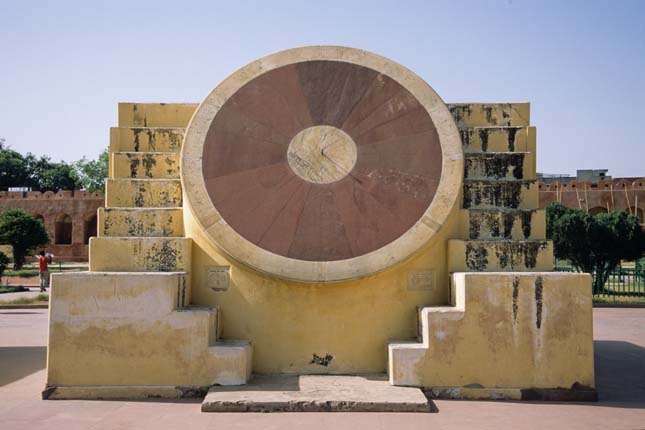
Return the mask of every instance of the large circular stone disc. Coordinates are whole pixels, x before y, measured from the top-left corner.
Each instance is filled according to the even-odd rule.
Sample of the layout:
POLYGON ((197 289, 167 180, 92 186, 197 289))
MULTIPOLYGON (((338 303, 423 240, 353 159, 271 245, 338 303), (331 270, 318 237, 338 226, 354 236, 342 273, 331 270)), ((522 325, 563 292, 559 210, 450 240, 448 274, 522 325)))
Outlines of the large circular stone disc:
POLYGON ((182 180, 190 209, 213 243, 232 257, 260 271, 293 280, 312 282, 331 282, 367 276, 406 259, 426 243, 442 225, 456 201, 461 186, 463 158, 458 132, 444 103, 428 85, 402 66, 365 51, 336 47, 307 47, 277 53, 245 66, 221 83, 201 104, 188 127, 182 152, 182 180))

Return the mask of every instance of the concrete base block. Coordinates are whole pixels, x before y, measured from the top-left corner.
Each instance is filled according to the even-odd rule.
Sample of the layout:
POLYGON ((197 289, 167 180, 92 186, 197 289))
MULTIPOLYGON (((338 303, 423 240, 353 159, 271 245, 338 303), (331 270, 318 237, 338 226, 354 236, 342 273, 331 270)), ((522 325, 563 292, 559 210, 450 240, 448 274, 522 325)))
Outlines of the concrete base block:
POLYGON ((78 400, 89 399, 98 400, 107 399, 112 400, 121 399, 126 400, 155 399, 199 398, 204 396, 207 392, 208 387, 155 386, 51 386, 42 391, 42 400, 78 400))
POLYGON ((202 412, 432 412, 431 404, 419 388, 396 387, 389 384, 385 375, 359 376, 305 375, 299 376, 275 375, 277 376, 255 376, 248 385, 237 387, 212 387, 202 404, 202 412))

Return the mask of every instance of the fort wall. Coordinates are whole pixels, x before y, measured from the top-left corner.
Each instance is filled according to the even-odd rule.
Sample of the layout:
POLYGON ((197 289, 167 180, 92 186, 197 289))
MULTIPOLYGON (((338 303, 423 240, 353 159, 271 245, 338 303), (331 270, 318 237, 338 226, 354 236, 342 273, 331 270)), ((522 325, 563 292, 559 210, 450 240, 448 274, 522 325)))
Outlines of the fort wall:
POLYGON ((57 260, 72 261, 87 261, 89 237, 96 236, 97 216, 97 209, 104 206, 104 196, 102 192, 70 191, 53 192, 12 192, 4 191, 0 192, 0 212, 12 209, 21 209, 27 213, 42 220, 49 236, 50 242, 46 249, 54 255, 57 260))

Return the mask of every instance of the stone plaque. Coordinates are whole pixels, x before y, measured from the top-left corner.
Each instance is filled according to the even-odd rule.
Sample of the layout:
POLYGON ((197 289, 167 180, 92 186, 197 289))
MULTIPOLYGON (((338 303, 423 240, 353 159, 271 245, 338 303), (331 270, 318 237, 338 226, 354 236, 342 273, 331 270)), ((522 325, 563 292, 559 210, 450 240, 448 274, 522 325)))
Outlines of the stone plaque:
POLYGON ((208 268, 207 284, 209 288, 215 291, 224 291, 228 290, 229 286, 229 266, 216 266, 208 268))
POLYGON ((433 289, 434 279, 434 271, 413 271, 408 273, 408 289, 416 291, 429 290, 433 289))

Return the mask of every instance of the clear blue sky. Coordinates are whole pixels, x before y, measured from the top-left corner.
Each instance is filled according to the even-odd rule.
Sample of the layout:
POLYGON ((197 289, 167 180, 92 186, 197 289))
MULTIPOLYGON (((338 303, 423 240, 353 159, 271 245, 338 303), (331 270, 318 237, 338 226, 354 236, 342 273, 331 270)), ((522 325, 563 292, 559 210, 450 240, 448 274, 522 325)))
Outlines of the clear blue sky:
POLYGON ((109 144, 109 127, 117 124, 117 102, 200 102, 219 81, 241 66, 261 56, 290 47, 314 44, 346 45, 372 51, 402 63, 426 80, 446 102, 531 101, 532 123, 538 127, 538 171, 553 173, 575 173, 575 168, 609 168, 613 176, 645 176, 645 1, 439 1, 256 1, 169 1, 0 1, 0 133, 15 150, 51 155, 53 159, 72 161, 84 155, 94 157, 109 144))

